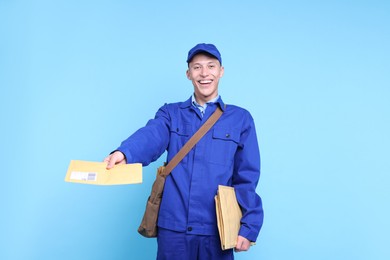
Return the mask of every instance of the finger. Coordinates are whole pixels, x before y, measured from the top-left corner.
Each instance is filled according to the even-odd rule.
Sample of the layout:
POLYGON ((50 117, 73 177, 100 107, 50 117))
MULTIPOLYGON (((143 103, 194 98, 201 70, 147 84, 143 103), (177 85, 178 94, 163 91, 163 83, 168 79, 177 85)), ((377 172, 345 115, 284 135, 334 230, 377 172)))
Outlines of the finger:
POLYGON ((107 167, 105 168, 109 169, 113 168, 115 166, 116 162, 115 158, 112 156, 111 156, 107 162, 107 167))
POLYGON ((108 170, 110 170, 112 167, 110 163, 111 162, 108 162, 106 168, 108 170))
POLYGON ((235 252, 241 252, 242 241, 240 239, 239 241, 238 239, 237 244, 235 248, 235 252))
POLYGON ((249 244, 245 242, 246 243, 243 243, 241 247, 241 251, 248 251, 250 247, 250 244, 249 244))
POLYGON ((112 168, 113 168, 113 167, 115 164, 115 158, 112 158, 115 156, 111 155, 107 157, 104 160, 104 162, 108 163, 107 164, 106 169, 108 169, 108 170, 112 168))

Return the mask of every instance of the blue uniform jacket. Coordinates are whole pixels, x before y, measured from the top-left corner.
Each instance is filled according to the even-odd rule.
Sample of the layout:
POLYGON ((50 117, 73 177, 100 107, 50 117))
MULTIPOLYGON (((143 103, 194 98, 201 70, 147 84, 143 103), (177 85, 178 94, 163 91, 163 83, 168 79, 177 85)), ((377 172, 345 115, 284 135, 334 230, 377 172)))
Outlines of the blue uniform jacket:
MULTIPOLYGON (((163 197, 158 218, 158 226, 164 228, 187 233, 203 235, 218 235, 214 197, 219 185, 234 186, 238 202, 241 207, 243 215, 239 235, 255 242, 263 222, 263 212, 261 199, 255 190, 260 176, 260 157, 254 122, 249 112, 237 106, 228 105, 221 117, 213 127, 175 168, 166 180, 163 197)), ((123 142, 117 150, 121 151, 126 157, 128 163, 140 162, 145 166, 156 160, 167 150, 169 161, 210 116, 215 110, 218 105, 224 110, 224 103, 220 97, 216 103, 208 104, 205 115, 201 116, 200 111, 193 106, 190 99, 184 102, 166 104, 159 109, 154 119, 148 121, 145 127, 141 128, 123 142)))

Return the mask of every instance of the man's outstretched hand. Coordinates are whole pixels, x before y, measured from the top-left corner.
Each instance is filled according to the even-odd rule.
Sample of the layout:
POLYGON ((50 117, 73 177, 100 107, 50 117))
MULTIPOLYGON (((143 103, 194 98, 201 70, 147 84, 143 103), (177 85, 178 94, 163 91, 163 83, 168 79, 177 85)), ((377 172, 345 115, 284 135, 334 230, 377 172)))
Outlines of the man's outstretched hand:
POLYGON ((112 168, 117 164, 126 164, 126 159, 123 153, 119 151, 115 151, 115 152, 106 157, 104 160, 107 164, 106 170, 107 168, 108 170, 112 168))

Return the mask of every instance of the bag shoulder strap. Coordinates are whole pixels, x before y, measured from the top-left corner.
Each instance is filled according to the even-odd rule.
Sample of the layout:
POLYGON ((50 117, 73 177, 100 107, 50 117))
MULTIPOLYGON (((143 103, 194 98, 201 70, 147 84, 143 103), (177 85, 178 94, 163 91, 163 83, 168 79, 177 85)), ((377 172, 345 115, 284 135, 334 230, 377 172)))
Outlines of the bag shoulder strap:
MULTIPOLYGON (((164 175, 168 176, 171 172, 177 165, 188 153, 196 144, 211 128, 221 116, 223 112, 219 106, 218 105, 216 110, 210 117, 201 127, 188 141, 181 149, 172 159, 165 167, 164 171, 164 175)), ((226 110, 226 106, 225 104, 225 108, 226 110)))

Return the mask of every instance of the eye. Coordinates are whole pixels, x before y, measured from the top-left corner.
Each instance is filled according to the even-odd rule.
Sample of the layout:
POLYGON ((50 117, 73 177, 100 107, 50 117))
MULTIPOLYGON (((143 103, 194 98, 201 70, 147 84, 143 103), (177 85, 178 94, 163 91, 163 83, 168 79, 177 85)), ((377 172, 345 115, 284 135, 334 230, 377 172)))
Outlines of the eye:
POLYGON ((214 69, 216 66, 213 64, 211 64, 207 67, 209 67, 209 69, 214 69))
POLYGON ((197 66, 193 66, 194 71, 195 70, 199 70, 200 68, 200 66, 196 65, 197 66))

